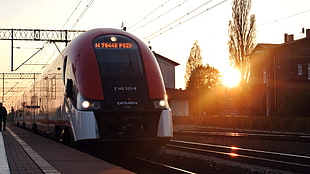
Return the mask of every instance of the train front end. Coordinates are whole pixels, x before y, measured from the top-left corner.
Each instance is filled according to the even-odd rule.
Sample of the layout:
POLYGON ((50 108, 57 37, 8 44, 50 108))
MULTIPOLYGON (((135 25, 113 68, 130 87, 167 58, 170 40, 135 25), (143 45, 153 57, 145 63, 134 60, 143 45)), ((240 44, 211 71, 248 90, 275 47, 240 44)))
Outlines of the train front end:
POLYGON ((75 141, 125 142, 151 142, 163 144, 167 142, 173 136, 172 123, 172 115, 168 103, 160 70, 156 60, 153 54, 143 42, 129 33, 120 30, 110 29, 98 29, 90 31, 80 38, 68 48, 68 66, 72 66, 72 68, 67 68, 66 85, 70 95, 65 100, 66 112, 70 121, 75 141))

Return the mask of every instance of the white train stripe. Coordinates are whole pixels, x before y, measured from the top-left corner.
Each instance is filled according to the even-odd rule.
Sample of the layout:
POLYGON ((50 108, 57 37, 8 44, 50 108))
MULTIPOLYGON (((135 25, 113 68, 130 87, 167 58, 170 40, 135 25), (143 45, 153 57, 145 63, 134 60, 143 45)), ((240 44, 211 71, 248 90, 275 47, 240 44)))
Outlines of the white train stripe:
POLYGON ((0 173, 3 174, 10 174, 10 171, 7 159, 4 143, 3 139, 2 132, 0 132, 0 173))
POLYGON ((36 152, 25 142, 12 131, 8 128, 7 129, 10 133, 23 148, 26 152, 33 160, 39 167, 44 173, 50 173, 57 174, 61 174, 61 172, 60 172, 56 169, 42 157, 36 152))

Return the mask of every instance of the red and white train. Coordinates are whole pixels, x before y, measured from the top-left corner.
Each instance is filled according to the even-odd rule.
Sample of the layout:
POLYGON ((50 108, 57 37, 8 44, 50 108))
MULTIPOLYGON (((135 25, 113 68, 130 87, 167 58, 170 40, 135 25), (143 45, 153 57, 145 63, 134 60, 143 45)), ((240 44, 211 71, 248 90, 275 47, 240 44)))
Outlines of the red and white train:
POLYGON ((166 143, 173 136, 171 111, 168 105, 163 79, 157 62, 152 52, 140 39, 125 31, 114 29, 93 29, 82 34, 73 40, 68 46, 24 94, 18 102, 18 112, 14 118, 17 125, 54 136, 58 140, 81 142, 85 141, 94 142, 108 142, 137 141, 166 143))

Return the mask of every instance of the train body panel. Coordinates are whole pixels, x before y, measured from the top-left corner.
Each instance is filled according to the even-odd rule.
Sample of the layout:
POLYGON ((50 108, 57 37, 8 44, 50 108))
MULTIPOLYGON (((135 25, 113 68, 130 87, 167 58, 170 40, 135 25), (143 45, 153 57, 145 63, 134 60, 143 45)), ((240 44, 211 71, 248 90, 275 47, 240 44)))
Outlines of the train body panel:
POLYGON ((172 127, 173 129, 172 119, 171 114, 172 116, 171 110, 163 110, 160 115, 160 118, 157 130, 158 130, 157 136, 160 137, 171 137, 173 136, 172 132, 173 134, 173 130, 172 127))
POLYGON ((75 109, 73 109, 71 114, 69 115, 68 116, 73 129, 72 131, 74 136, 74 140, 76 141, 88 139, 99 139, 98 125, 95 117, 93 112, 91 111, 79 111, 75 109))
MULTIPOLYGON (((134 36, 124 31, 113 29, 95 29, 86 32, 75 38, 55 61, 42 75, 24 95, 19 103, 23 103, 19 109, 23 114, 16 117, 16 121, 20 124, 20 122, 36 124, 36 128, 41 129, 41 124, 48 124, 52 123, 55 127, 55 134, 66 132, 66 135, 72 136, 75 141, 83 141, 92 140, 105 141, 166 140, 172 137, 172 118, 170 109, 166 98, 164 85, 159 67, 153 54, 143 42, 134 36)), ((50 130, 49 124, 47 129, 50 130)))

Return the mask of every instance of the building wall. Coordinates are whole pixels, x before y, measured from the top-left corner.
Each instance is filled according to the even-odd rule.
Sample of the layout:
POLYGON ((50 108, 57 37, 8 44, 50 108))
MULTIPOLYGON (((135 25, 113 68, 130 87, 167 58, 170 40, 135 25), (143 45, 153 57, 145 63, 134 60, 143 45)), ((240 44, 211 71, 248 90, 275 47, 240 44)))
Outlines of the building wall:
POLYGON ((267 115, 271 114, 271 110, 274 110, 270 100, 272 96, 270 92, 271 86, 273 86, 272 79, 274 75, 272 70, 274 65, 272 61, 273 49, 268 47, 267 49, 264 45, 258 45, 251 55, 250 60, 251 65, 250 84, 250 90, 248 95, 249 99, 249 112, 255 115, 267 115))
POLYGON ((190 107, 189 100, 190 96, 187 90, 186 90, 167 88, 167 93, 168 97, 169 105, 172 111, 172 115, 175 116, 188 116, 191 114, 189 113, 190 107))
POLYGON ((175 66, 178 66, 179 64, 156 53, 154 53, 155 56, 158 62, 162 74, 168 97, 169 104, 172 111, 172 115, 175 116, 189 116, 189 96, 186 91, 182 90, 179 90, 175 89, 175 66))
POLYGON ((170 108, 171 106, 173 116, 189 116, 189 103, 188 99, 177 99, 173 100, 173 102, 170 102, 170 108))
POLYGON ((157 59, 158 62, 162 73, 166 89, 167 88, 175 88, 175 66, 168 62, 161 59, 157 59))
POLYGON ((252 100, 251 100, 249 108, 251 109, 253 114, 261 115, 271 115, 304 116, 310 116, 310 110, 307 105, 310 103, 310 38, 299 39, 301 40, 292 41, 272 47, 269 47, 263 44, 259 44, 254 50, 250 57, 251 65, 250 92, 252 100))
POLYGON ((277 48, 275 53, 276 61, 276 70, 275 68, 276 75, 274 80, 276 84, 276 91, 275 93, 277 105, 277 113, 284 115, 295 115, 302 116, 309 115, 310 117, 310 112, 307 105, 310 101, 310 38, 306 39, 306 38, 288 44, 284 44, 277 48))

